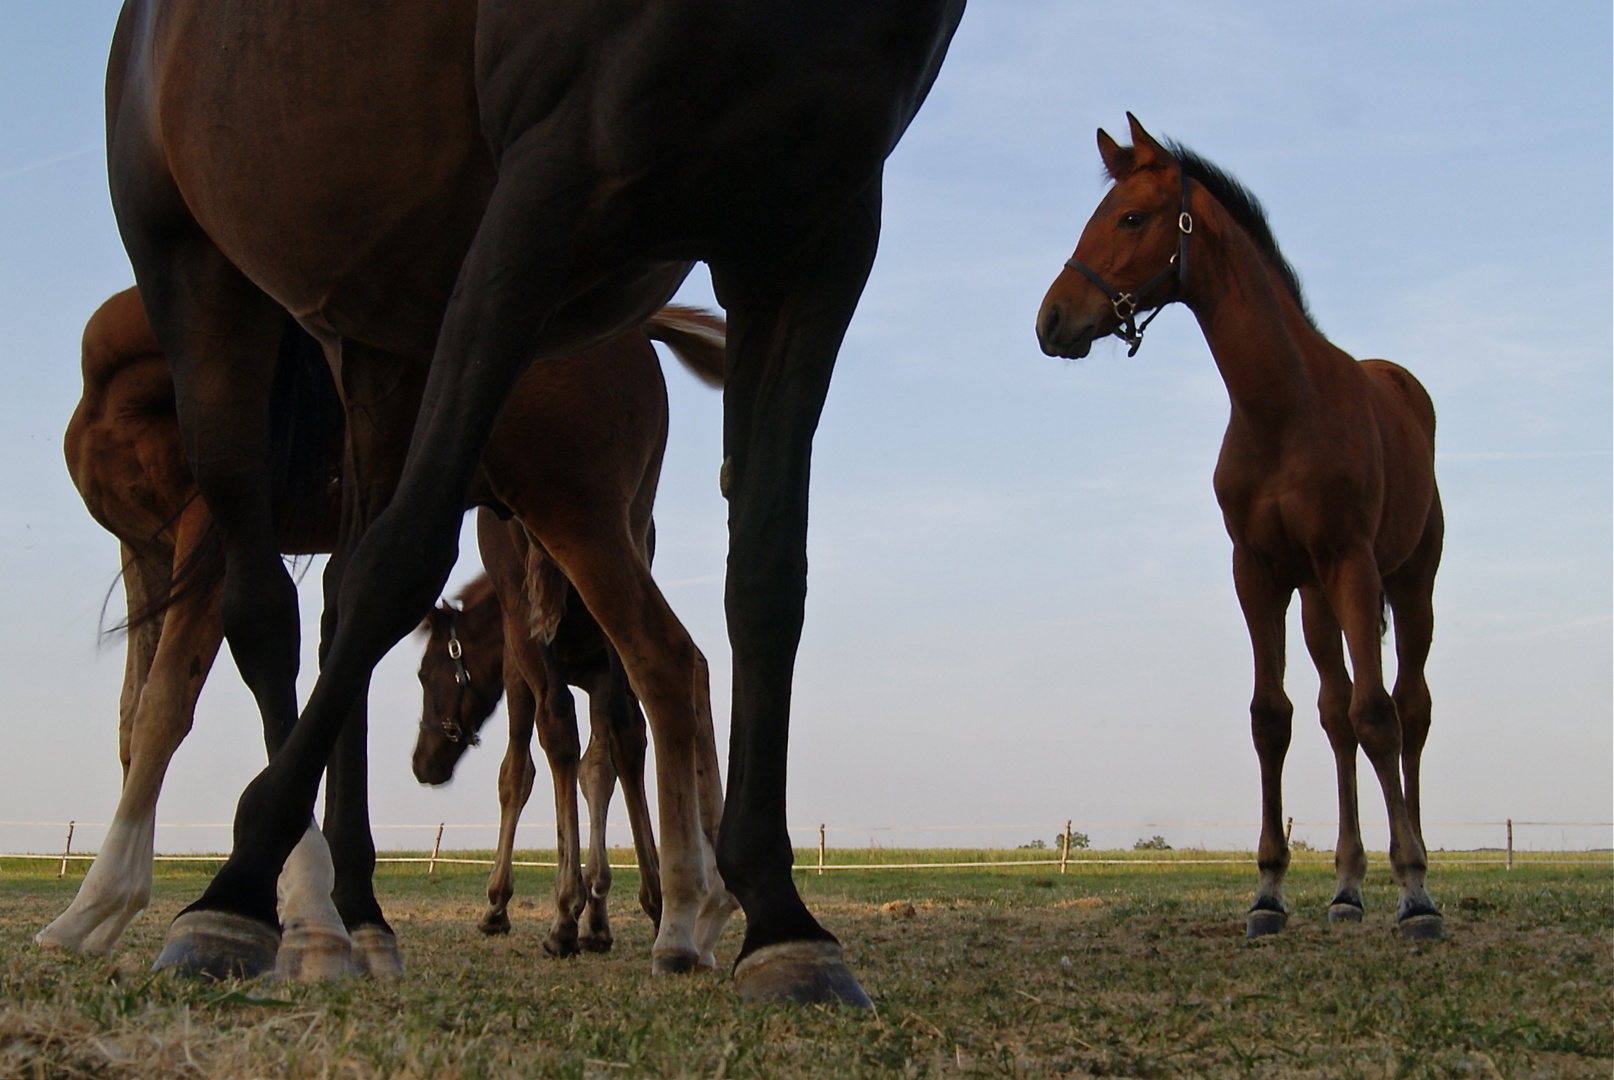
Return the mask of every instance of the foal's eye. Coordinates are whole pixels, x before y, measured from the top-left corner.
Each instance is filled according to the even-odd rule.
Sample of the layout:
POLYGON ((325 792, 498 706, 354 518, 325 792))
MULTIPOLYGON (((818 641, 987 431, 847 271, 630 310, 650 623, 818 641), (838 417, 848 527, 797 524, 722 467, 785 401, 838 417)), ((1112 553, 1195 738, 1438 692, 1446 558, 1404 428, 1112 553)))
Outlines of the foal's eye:
POLYGON ((1140 227, 1144 221, 1144 215, 1136 211, 1131 211, 1122 215, 1119 221, 1119 227, 1127 229, 1134 229, 1140 227))

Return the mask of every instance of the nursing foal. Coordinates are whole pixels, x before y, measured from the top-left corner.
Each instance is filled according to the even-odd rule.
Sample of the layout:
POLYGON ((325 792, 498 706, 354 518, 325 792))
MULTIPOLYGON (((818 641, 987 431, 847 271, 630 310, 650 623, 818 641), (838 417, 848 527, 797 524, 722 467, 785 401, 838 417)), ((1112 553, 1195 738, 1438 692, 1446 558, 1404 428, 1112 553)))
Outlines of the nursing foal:
POLYGON ((1122 147, 1100 130, 1097 144, 1113 184, 1083 232, 1074 255, 1047 293, 1036 322, 1040 342, 1047 355, 1085 357, 1095 339, 1114 333, 1136 349, 1143 333, 1135 315, 1179 300, 1195 313, 1228 390, 1232 409, 1213 483, 1233 545, 1233 576, 1254 649, 1255 690, 1250 713, 1262 780, 1261 881, 1246 923, 1249 937, 1280 931, 1287 921, 1281 885, 1290 858, 1283 828, 1281 776, 1294 710, 1283 690, 1286 610, 1293 591, 1300 590, 1306 643, 1321 678, 1319 713, 1335 754, 1338 784, 1337 893, 1329 908, 1330 921, 1360 921, 1365 867, 1356 796, 1356 751, 1361 746, 1378 776, 1389 814, 1391 866, 1400 889, 1396 920, 1405 938, 1439 937, 1443 920, 1425 888, 1426 859, 1419 814, 1419 763, 1430 722, 1430 696, 1423 673, 1433 629, 1432 590, 1442 548, 1443 520, 1434 474, 1435 411, 1425 390, 1406 370, 1385 360, 1356 361, 1322 337, 1305 308, 1296 276, 1278 250, 1257 200, 1225 173, 1180 146, 1160 145, 1129 115, 1134 146, 1122 147), (1393 695, 1383 685, 1381 650, 1384 602, 1393 610, 1398 668, 1393 695))

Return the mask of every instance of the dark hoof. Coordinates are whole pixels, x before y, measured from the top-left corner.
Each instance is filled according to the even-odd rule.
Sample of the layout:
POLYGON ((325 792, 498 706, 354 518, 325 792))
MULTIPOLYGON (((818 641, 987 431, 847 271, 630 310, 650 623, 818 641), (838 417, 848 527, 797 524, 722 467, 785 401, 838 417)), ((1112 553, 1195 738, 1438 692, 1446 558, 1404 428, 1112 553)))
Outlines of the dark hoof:
POLYGON ((183 977, 221 980, 228 978, 251 978, 274 971, 280 939, 279 929, 247 917, 225 912, 201 910, 183 913, 170 925, 162 950, 153 965, 153 971, 170 970, 183 977))
POLYGON ((1280 933, 1286 928, 1287 916, 1285 912, 1266 909, 1253 909, 1247 914, 1246 936, 1251 939, 1280 933))
POLYGON ((691 952, 673 951, 653 952, 652 961, 652 974, 656 976, 671 975, 685 975, 704 970, 711 970, 710 966, 701 964, 698 954, 691 952))
POLYGON ((766 946, 751 953, 736 964, 734 977, 742 1001, 749 1003, 791 1002, 800 1004, 839 1003, 866 1009, 872 1008, 872 1003, 846 964, 840 946, 832 941, 795 941, 766 946))
POLYGON ((1332 924, 1353 924, 1362 922, 1364 912, 1363 907, 1359 904, 1343 901, 1336 901, 1329 906, 1328 913, 1328 921, 1332 924))
POLYGON ((507 913, 503 911, 495 912, 489 911, 478 921, 478 928, 483 934, 491 936, 508 934, 511 930, 511 922, 507 913))
POLYGON ((578 943, 582 951, 599 954, 607 953, 612 950, 614 943, 614 937, 608 933, 580 936, 578 943))
POLYGON ((364 924, 350 930, 353 952, 353 964, 355 973, 375 977, 388 977, 402 975, 405 969, 395 936, 389 928, 374 924, 364 924))
POLYGON ((576 935, 557 935, 553 932, 545 937, 542 944, 546 953, 552 957, 559 958, 569 958, 577 955, 580 951, 576 935))
POLYGON ((1399 920, 1397 925, 1401 938, 1408 940, 1437 940, 1443 937, 1443 917, 1437 913, 1426 913, 1406 916, 1399 920))

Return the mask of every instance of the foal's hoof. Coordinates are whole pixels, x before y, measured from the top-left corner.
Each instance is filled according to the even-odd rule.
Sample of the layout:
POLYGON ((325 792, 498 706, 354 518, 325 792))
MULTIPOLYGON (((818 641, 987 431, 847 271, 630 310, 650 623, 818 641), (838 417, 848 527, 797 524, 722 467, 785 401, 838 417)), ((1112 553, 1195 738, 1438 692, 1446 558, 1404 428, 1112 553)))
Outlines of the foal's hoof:
POLYGON ((579 936, 578 943, 583 952, 601 954, 610 952, 614 944, 614 936, 607 930, 602 933, 585 933, 579 936))
POLYGON ((511 921, 506 911, 489 911, 478 921, 478 929, 484 934, 490 936, 508 934, 511 930, 511 921))
POLYGON ((1443 937, 1443 917, 1438 913, 1420 913, 1406 916, 1398 921, 1397 927, 1401 937, 1407 940, 1437 940, 1443 937))
POLYGON ((1346 901, 1334 901, 1330 906, 1327 913, 1328 921, 1332 924, 1356 924, 1362 921, 1364 912, 1362 905, 1346 901))
POLYGON ((376 924, 363 924, 351 930, 353 970, 357 974, 375 977, 386 977, 402 975, 405 969, 395 936, 389 928, 376 924))
POLYGON ((170 970, 183 977, 199 977, 220 980, 233 977, 250 978, 274 971, 281 934, 277 928, 241 915, 219 911, 200 910, 181 913, 170 926, 162 950, 153 965, 153 971, 170 970))
POLYGON ((1286 928, 1287 912, 1261 908, 1250 910, 1247 915, 1246 936, 1250 939, 1281 933, 1286 928))
POLYGON ((713 970, 712 965, 703 963, 698 953, 679 950, 668 950, 664 951, 652 951, 652 976, 685 975, 701 971, 713 970))
POLYGON ((766 946, 749 954, 735 965, 734 977, 742 1001, 749 1003, 791 1002, 800 1004, 839 1003, 866 1009, 872 1008, 872 1003, 846 964, 840 945, 832 941, 795 941, 766 946))
POLYGON ((332 927, 292 924, 283 929, 275 961, 275 979, 285 981, 315 982, 336 978, 354 973, 353 945, 350 937, 340 926, 332 927))

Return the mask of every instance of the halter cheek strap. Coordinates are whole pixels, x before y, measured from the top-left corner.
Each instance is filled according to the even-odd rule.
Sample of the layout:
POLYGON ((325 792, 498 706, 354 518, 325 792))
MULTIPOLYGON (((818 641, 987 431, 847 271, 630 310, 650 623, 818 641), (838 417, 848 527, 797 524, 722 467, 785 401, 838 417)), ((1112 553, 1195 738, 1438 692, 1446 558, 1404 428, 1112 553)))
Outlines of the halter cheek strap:
POLYGON ((1153 305, 1153 309, 1140 325, 1136 320, 1137 312, 1146 305, 1143 299, 1173 276, 1177 277, 1179 293, 1186 281, 1188 262, 1188 239, 1193 230, 1193 220, 1190 211, 1190 180, 1186 170, 1179 168, 1182 190, 1181 210, 1178 218, 1179 238, 1178 250, 1163 269, 1152 277, 1134 292, 1124 292, 1115 288, 1093 269, 1072 257, 1064 265, 1081 273, 1106 294, 1121 325, 1112 333, 1129 345, 1128 357, 1135 356, 1141 345, 1144 330, 1174 297, 1168 297, 1153 305))
MULTIPOLYGON (((440 720, 438 726, 443 735, 452 743, 466 742, 468 746, 478 746, 481 740, 478 731, 466 732, 458 720, 465 692, 472 688, 470 675, 463 661, 463 648, 457 634, 458 611, 450 608, 449 638, 447 644, 448 655, 454 661, 456 686, 452 707, 448 714, 440 720)), ((429 722, 423 719, 421 727, 428 727, 429 722)))

